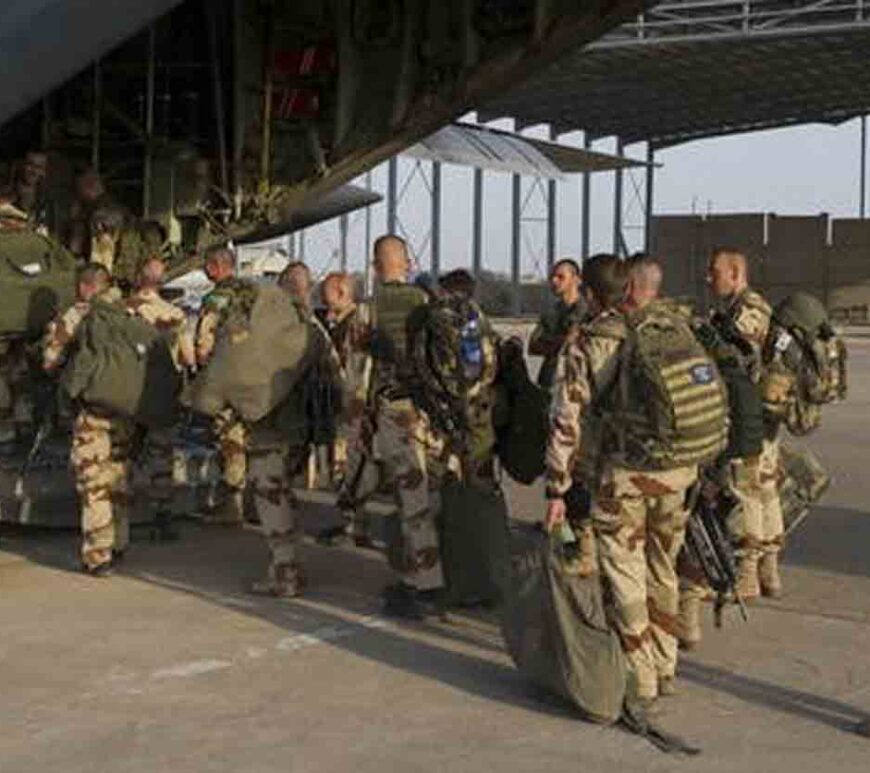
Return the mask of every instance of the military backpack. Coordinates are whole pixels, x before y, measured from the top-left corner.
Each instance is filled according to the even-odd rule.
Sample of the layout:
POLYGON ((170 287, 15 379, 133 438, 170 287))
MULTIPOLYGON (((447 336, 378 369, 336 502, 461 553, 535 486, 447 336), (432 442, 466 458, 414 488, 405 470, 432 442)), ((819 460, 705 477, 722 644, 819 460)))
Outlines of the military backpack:
POLYGON ((847 350, 845 344, 833 329, 824 306, 818 299, 808 293, 798 292, 787 297, 776 306, 763 351, 764 372, 761 389, 766 408, 771 414, 784 420, 790 432, 799 436, 808 434, 817 428, 821 421, 821 407, 837 400, 844 399, 847 393, 847 350))
POLYGON ((668 469, 711 462, 725 450, 728 438, 728 416, 727 391, 716 364, 696 338, 686 318, 664 304, 653 303, 642 310, 626 315, 626 338, 621 350, 615 403, 608 419, 615 430, 617 449, 627 464, 645 469, 668 469))
POLYGON ((56 242, 30 230, 0 230, 0 296, 4 300, 0 306, 0 337, 38 336, 59 310, 71 304, 74 300, 76 264, 73 255, 56 242))
POLYGON ((160 428, 172 425, 176 417, 177 397, 181 387, 181 375, 176 366, 167 339, 158 329, 119 306, 100 300, 93 300, 90 310, 78 329, 72 353, 61 375, 61 384, 72 399, 80 401, 89 406, 99 408, 130 419, 148 428, 160 428))

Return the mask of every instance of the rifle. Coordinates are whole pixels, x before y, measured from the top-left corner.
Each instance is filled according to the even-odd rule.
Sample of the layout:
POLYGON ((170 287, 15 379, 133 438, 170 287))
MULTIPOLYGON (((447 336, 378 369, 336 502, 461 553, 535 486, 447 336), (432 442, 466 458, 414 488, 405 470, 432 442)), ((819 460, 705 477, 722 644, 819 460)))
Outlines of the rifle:
POLYGON ((41 415, 41 420, 27 455, 16 479, 14 490, 14 497, 19 503, 19 510, 18 519, 19 523, 26 523, 29 519, 29 515, 32 502, 30 497, 25 494, 25 480, 34 464, 46 440, 51 434, 55 426, 57 410, 57 389, 54 381, 39 380, 34 388, 34 413, 41 415))
POLYGON ((688 553, 702 571, 716 594, 714 609, 714 621, 717 628, 722 627, 722 611, 729 597, 733 597, 738 606, 744 621, 748 620, 746 607, 737 590, 737 573, 734 552, 724 526, 724 514, 737 506, 721 489, 714 500, 706 496, 701 491, 703 483, 699 481, 689 494, 690 515, 687 523, 685 545, 688 553))

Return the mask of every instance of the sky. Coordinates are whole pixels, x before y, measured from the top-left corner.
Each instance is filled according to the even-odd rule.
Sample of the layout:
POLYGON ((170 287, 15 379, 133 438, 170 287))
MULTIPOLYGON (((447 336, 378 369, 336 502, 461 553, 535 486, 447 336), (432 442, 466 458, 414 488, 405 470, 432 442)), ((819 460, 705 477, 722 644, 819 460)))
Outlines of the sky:
MULTIPOLYGON (((860 120, 837 126, 809 125, 695 141, 658 152, 653 211, 657 214, 768 212, 793 215, 828 213, 835 217, 857 217, 859 204, 860 120)), ((472 169, 444 165, 442 175, 443 199, 442 268, 470 266, 472 235, 472 169)), ((511 176, 487 171, 484 186, 484 266, 495 271, 509 271, 511 248, 511 176)), ((425 185, 412 159, 400 159, 400 189, 409 180, 399 207, 399 219, 423 270, 429 267, 428 233, 431 202, 425 185)), ((536 219, 545 216, 546 204, 533 180, 525 179, 522 193, 529 198, 523 228, 524 244, 522 266, 523 275, 542 276, 545 271, 545 223, 536 219)), ((581 240, 580 177, 576 176, 558 184, 557 255, 579 256, 581 240)), ((613 250, 613 173, 592 175, 591 251, 613 250)), ((626 175, 623 214, 625 238, 631 250, 642 248, 644 173, 640 171, 626 175)), ((318 273, 337 266, 338 228, 334 221, 308 230, 305 235, 305 258, 318 273)), ((349 231, 349 268, 361 271, 365 260, 365 214, 353 214, 349 231)), ((372 236, 385 232, 386 213, 384 204, 371 208, 372 236)), ((373 187, 382 193, 386 190, 386 166, 373 171, 373 187)), ((627 146, 625 154, 642 160, 647 155, 644 144, 627 146)), ((607 138, 593 144, 595 151, 614 152, 615 140, 607 138)), ((583 135, 578 132, 559 137, 561 143, 579 146, 583 135)), ((531 127, 526 134, 546 139, 546 127, 531 127)), ((512 123, 506 120, 492 125, 510 130, 512 123)), ((422 168, 429 175, 428 162, 422 168)))

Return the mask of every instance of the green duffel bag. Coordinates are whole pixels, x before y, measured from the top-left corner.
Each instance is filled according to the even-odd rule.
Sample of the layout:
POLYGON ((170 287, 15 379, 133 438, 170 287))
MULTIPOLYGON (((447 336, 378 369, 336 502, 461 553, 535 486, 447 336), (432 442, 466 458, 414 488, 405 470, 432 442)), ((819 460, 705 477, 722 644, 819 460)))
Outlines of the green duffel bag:
POLYGON ((510 559, 509 552, 508 511, 504 496, 500 490, 490 487, 453 481, 443 487, 441 493, 441 511, 439 521, 442 561, 449 604, 463 606, 498 603, 502 599, 508 580, 510 559))
POLYGON ((75 258, 57 242, 29 230, 0 231, 0 337, 36 336, 42 333, 47 324, 59 311, 74 301, 76 267, 75 258))
POLYGON ((157 329, 140 318, 132 316, 122 307, 95 299, 91 304, 91 309, 79 328, 72 353, 61 375, 61 384, 72 399, 80 401, 89 406, 99 408, 130 419, 143 426, 153 429, 171 426, 176 419, 177 399, 182 383, 182 377, 173 360, 168 341, 157 329))
POLYGON ((800 525, 809 513, 812 506, 819 501, 830 486, 831 478, 815 455, 807 449, 797 449, 782 443, 781 452, 782 477, 779 489, 785 533, 790 534, 800 525))
POLYGON ((621 717, 628 687, 627 666, 617 633, 608 624, 599 576, 584 577, 568 571, 557 541, 531 525, 525 525, 514 530, 511 536, 511 573, 503 604, 502 631, 509 653, 520 673, 530 682, 565 699, 578 708, 584 716, 596 722, 613 723, 621 717))
POLYGON ((213 416, 227 408, 233 408, 246 422, 260 421, 286 400, 297 385, 327 349, 327 343, 302 310, 282 288, 272 285, 258 286, 249 319, 230 322, 220 332, 212 355, 208 363, 191 384, 185 395, 184 402, 197 413, 213 416))

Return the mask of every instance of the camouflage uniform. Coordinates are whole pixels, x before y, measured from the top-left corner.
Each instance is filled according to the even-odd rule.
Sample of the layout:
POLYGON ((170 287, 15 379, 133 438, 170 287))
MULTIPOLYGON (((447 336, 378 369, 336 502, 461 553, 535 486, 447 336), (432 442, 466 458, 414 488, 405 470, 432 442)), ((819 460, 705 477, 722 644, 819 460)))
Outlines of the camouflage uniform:
MULTIPOLYGON (((110 562, 114 553, 124 552, 129 542, 128 500, 129 468, 128 462, 131 441, 134 429, 132 423, 121 417, 85 406, 80 411, 73 425, 71 460, 81 507, 81 526, 83 535, 82 560, 86 568, 93 569, 110 562)), ((56 371, 62 364, 82 322, 90 311, 90 303, 77 302, 50 323, 43 344, 43 367, 50 372, 56 371)))
MULTIPOLYGON (((173 494, 173 427, 148 431, 145 443, 145 456, 148 475, 148 496, 156 513, 168 513, 173 494)), ((161 298, 158 292, 152 289, 141 289, 133 293, 125 302, 125 306, 132 315, 139 317, 161 331, 168 340, 175 364, 180 365, 186 319, 182 310, 161 298)))
POLYGON ((591 518, 598 544, 600 565, 614 598, 616 623, 627 659, 636 679, 638 696, 647 700, 657 697, 661 683, 674 677, 677 655, 675 632, 679 597, 675 561, 683 541, 687 513, 685 508, 686 490, 697 480, 697 467, 683 467, 661 472, 630 468, 605 440, 594 466, 598 472, 589 477, 590 446, 597 442, 589 438, 587 418, 592 406, 604 404, 617 384, 620 351, 625 337, 625 323, 616 311, 607 311, 575 330, 563 349, 558 368, 547 449, 547 496, 564 497, 576 479, 592 480, 591 518))
MULTIPOLYGON (((226 410, 215 418, 213 428, 218 441, 221 463, 221 482, 225 499, 221 504, 223 511, 217 519, 231 523, 241 523, 243 515, 243 496, 247 475, 247 463, 248 429, 243 421, 231 410, 226 410)), ((249 310, 255 296, 255 287, 244 280, 230 278, 217 283, 211 293, 205 297, 196 327, 195 350, 197 363, 204 366, 214 349, 217 338, 230 316, 237 313, 244 314, 249 310)))
POLYGON ((529 339, 529 354, 544 356, 544 360, 538 373, 537 384, 548 391, 554 387, 559 353, 567 335, 572 326, 583 322, 587 315, 585 303, 581 299, 570 306, 559 300, 552 309, 545 311, 541 316, 529 339))

